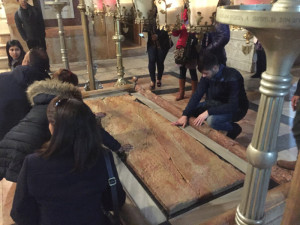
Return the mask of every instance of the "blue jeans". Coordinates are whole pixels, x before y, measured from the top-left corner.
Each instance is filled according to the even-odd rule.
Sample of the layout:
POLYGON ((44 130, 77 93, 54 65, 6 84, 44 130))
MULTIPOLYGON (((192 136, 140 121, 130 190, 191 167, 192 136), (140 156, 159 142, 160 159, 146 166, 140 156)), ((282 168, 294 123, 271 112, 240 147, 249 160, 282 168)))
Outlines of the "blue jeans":
POLYGON ((152 83, 156 81, 155 73, 156 69, 156 64, 157 66, 157 79, 161 81, 164 70, 164 61, 166 57, 167 53, 167 51, 164 51, 160 48, 155 47, 157 46, 150 45, 147 50, 149 62, 148 67, 152 83))
MULTIPOLYGON (((231 114, 220 114, 218 115, 210 115, 206 120, 208 125, 214 129, 217 130, 227 131, 231 131, 233 128, 232 123, 233 125, 233 115, 231 114)), ((194 114, 192 115, 196 117, 208 109, 210 107, 207 107, 206 102, 200 102, 198 105, 196 110, 194 114)))

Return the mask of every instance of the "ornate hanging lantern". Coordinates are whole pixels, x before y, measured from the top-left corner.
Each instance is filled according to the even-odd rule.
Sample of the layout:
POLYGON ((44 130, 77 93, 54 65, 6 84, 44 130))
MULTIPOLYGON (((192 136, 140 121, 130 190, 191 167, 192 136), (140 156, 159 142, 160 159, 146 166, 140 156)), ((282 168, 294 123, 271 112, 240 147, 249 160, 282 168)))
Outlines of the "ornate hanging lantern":
POLYGON ((194 33, 201 34, 212 30, 214 25, 217 6, 219 1, 217 0, 186 0, 185 4, 187 5, 189 14, 189 24, 187 28, 189 31, 194 33))
POLYGON ((270 4, 270 0, 234 0, 233 3, 234 1, 234 5, 238 5, 242 4, 246 5, 257 4, 270 4))
POLYGON ((181 21, 181 13, 183 12, 184 6, 184 1, 182 0, 158 0, 154 3, 156 3, 158 14, 158 26, 162 29, 166 29, 164 30, 170 31, 175 28, 176 29, 180 29, 181 21))
POLYGON ((135 23, 150 24, 155 24, 156 22, 156 20, 155 15, 156 11, 154 8, 154 1, 150 0, 133 0, 134 5, 136 14, 135 23))

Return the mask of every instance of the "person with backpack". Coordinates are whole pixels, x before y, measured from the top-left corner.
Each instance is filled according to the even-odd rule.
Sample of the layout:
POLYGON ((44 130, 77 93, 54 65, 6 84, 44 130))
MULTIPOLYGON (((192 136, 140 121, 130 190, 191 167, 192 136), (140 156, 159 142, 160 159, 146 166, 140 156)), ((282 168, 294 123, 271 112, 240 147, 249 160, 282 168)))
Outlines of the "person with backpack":
POLYGON ((23 39, 27 43, 28 49, 31 49, 35 47, 40 47, 45 49, 46 51, 45 32, 45 27, 43 17, 41 11, 35 7, 28 4, 28 0, 16 0, 20 3, 20 7, 15 14, 15 22, 18 30, 20 34, 23 39))

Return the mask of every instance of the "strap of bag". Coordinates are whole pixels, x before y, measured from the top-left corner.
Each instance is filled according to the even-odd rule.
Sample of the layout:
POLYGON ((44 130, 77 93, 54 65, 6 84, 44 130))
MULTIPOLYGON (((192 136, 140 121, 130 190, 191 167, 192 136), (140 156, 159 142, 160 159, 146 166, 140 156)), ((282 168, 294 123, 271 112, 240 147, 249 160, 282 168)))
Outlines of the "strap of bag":
POLYGON ((118 202, 117 189, 117 185, 116 187, 117 181, 113 173, 112 167, 111 165, 111 161, 107 150, 104 150, 104 157, 108 174, 108 181, 111 191, 113 206, 114 212, 114 216, 120 223, 119 214, 118 202))

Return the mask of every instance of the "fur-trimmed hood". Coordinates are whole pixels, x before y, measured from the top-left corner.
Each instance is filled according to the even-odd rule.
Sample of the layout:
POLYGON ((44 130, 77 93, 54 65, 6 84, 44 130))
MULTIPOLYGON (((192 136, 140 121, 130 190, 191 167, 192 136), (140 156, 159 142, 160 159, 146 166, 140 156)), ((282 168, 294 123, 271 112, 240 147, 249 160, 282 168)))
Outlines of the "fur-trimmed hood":
POLYGON ((35 104, 34 98, 38 95, 43 94, 55 96, 62 96, 66 98, 82 98, 82 96, 81 92, 78 87, 77 87, 72 84, 64 82, 64 83, 60 81, 57 79, 46 79, 48 80, 37 81, 28 87, 27 92, 27 97, 31 105, 35 104))

